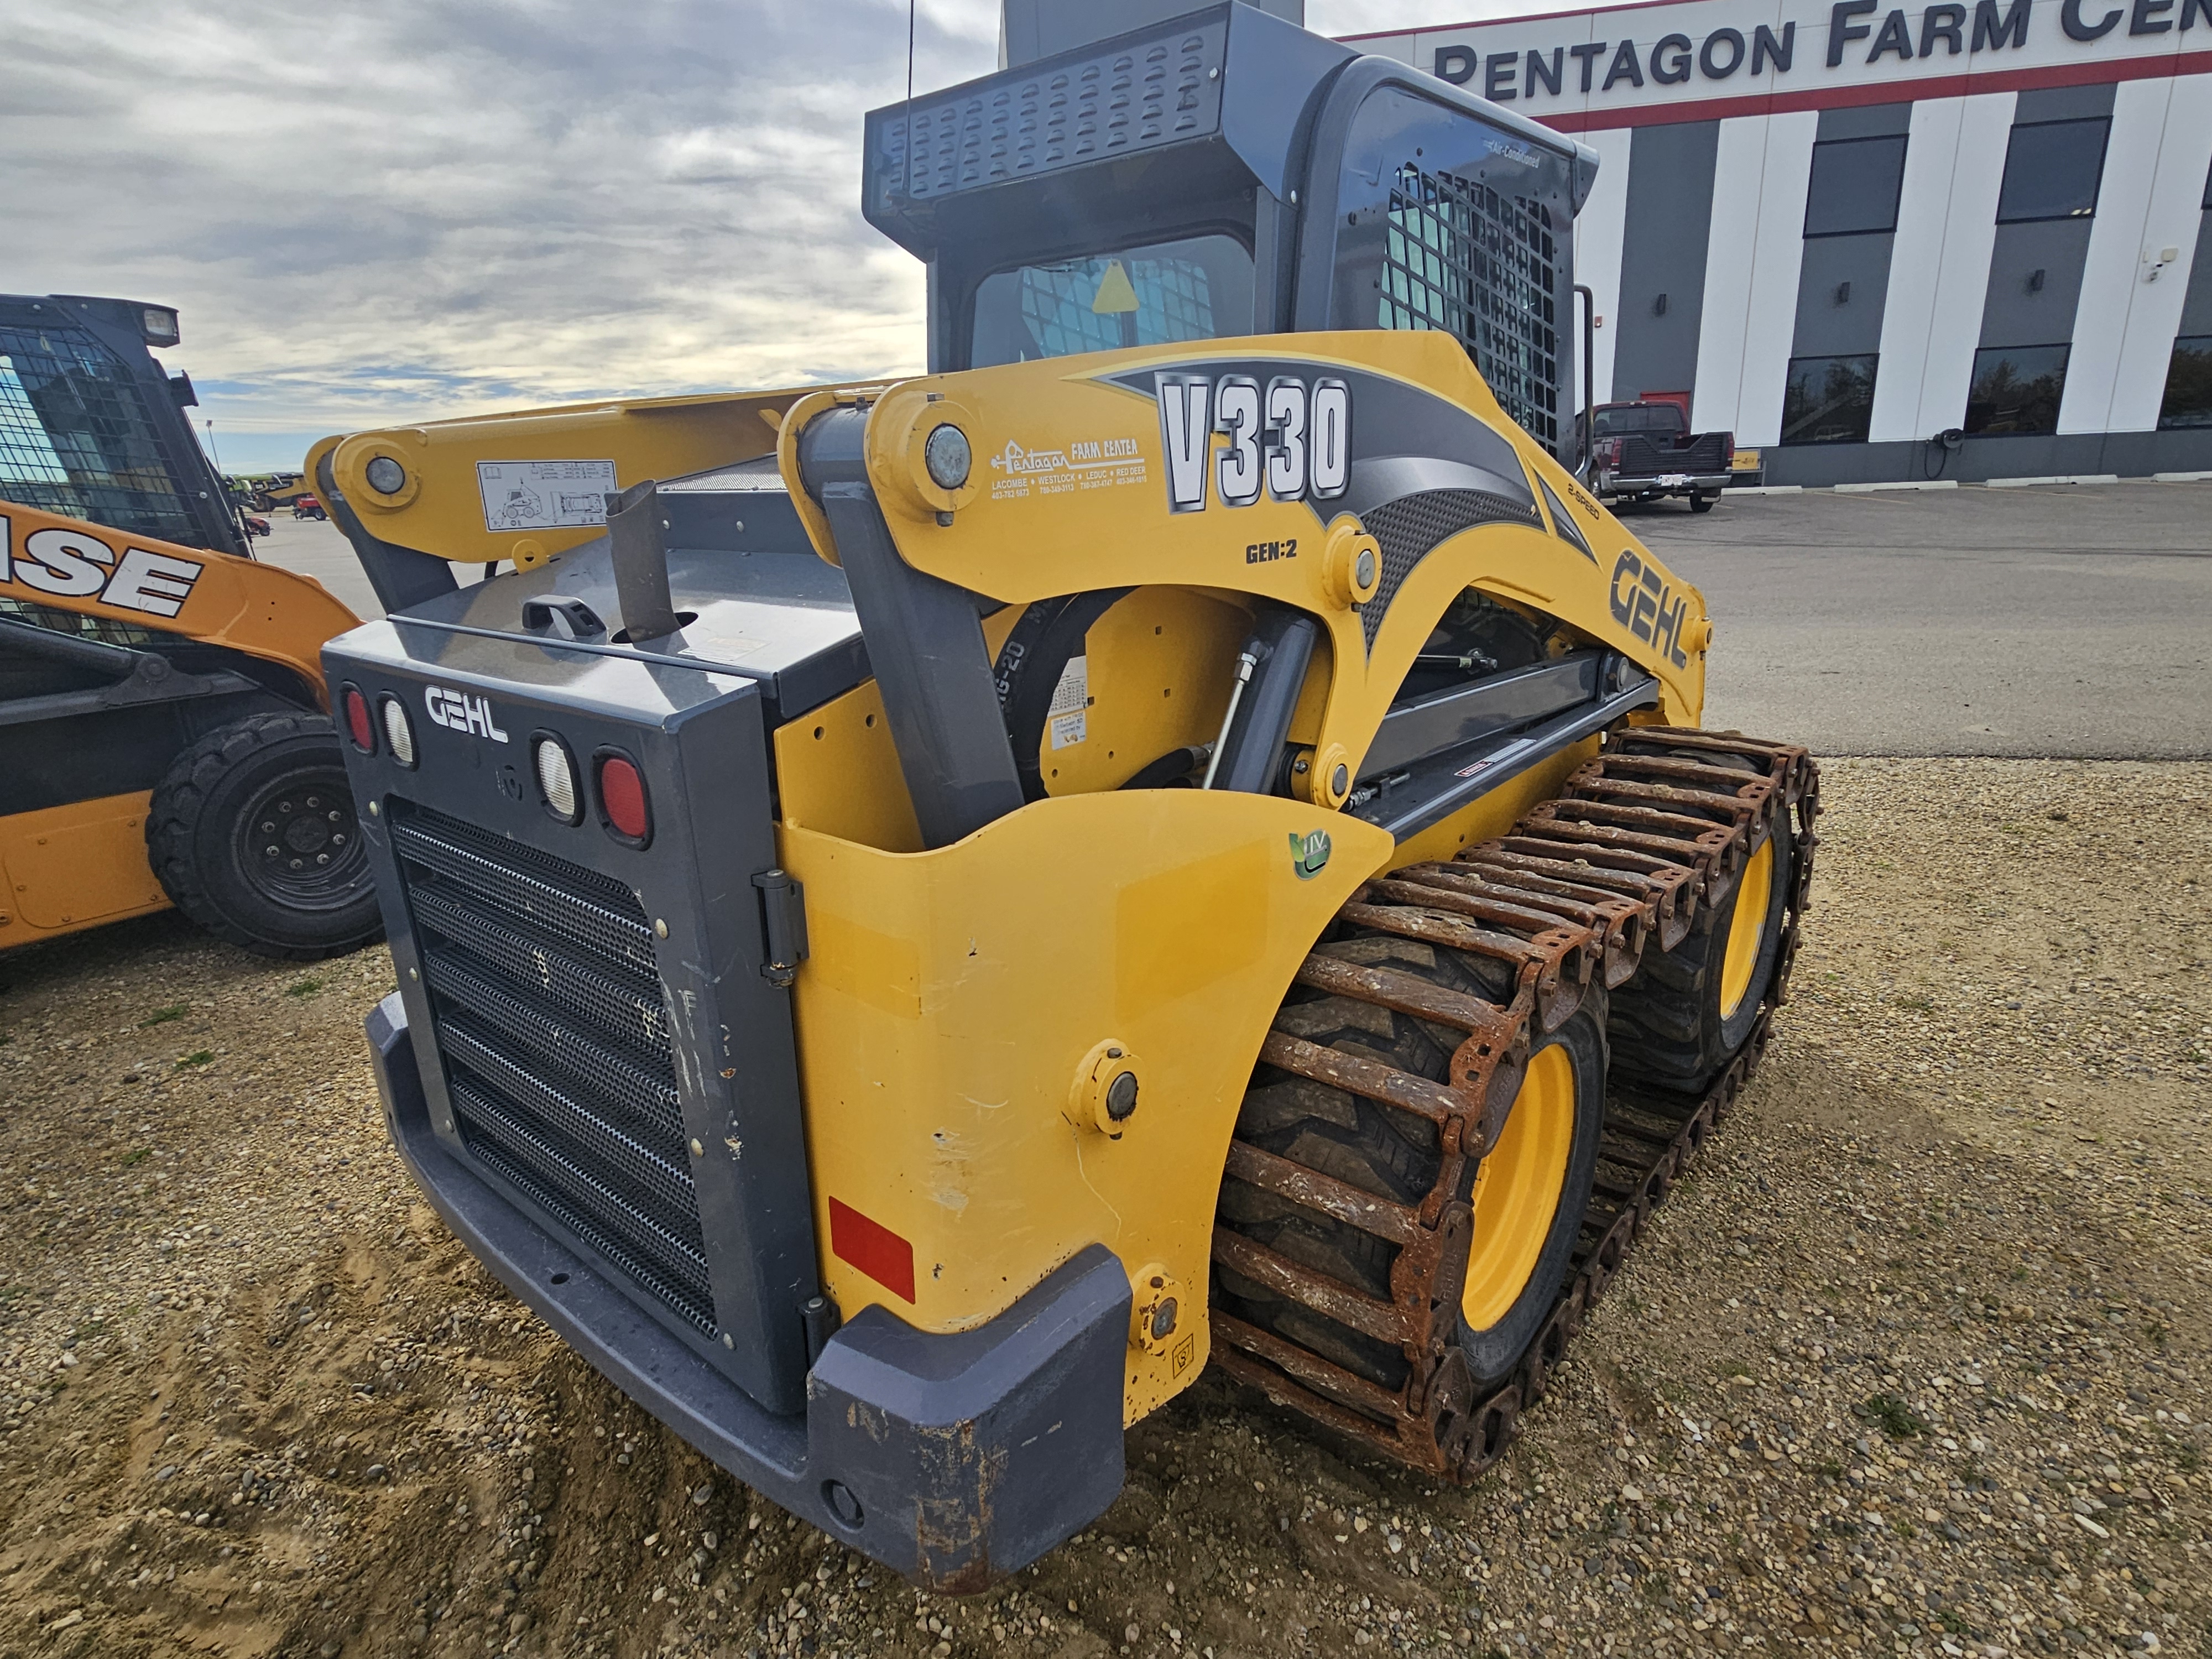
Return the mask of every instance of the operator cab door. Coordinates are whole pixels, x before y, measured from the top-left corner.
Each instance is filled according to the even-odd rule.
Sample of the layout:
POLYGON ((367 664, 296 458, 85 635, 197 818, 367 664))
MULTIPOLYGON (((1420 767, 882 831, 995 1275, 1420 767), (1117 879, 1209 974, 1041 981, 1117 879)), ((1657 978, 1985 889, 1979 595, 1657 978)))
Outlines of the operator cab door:
POLYGON ((1576 176, 1581 161, 1480 114, 1442 84, 1371 58, 1352 65, 1330 90, 1315 125, 1291 325, 1296 331, 1436 328, 1458 337, 1506 413, 1557 456, 1568 460, 1574 410, 1572 226, 1577 199, 1589 182, 1576 176))

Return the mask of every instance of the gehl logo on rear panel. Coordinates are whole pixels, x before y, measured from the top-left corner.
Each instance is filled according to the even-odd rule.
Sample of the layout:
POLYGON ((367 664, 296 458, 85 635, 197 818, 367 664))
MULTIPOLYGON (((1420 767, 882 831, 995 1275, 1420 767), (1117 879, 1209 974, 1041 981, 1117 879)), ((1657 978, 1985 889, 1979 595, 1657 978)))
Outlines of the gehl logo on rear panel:
POLYGON ((1262 383, 1245 375, 1201 376, 1164 372, 1155 377, 1171 511, 1182 513, 1205 510, 1210 490, 1227 507, 1247 507, 1267 496, 1275 501, 1333 500, 1349 488, 1351 408, 1350 390, 1342 380, 1277 375, 1262 383), (1217 432, 1229 438, 1216 453, 1212 439, 1217 432))
POLYGON ((453 731, 488 738, 502 744, 509 741, 507 732, 497 726, 487 696, 434 685, 425 689, 424 700, 431 720, 453 731))
POLYGON ((203 563, 127 546, 120 556, 111 544, 88 532, 61 527, 41 528, 26 536, 19 550, 13 546, 10 520, 0 515, 0 583, 12 583, 56 597, 93 598, 107 605, 167 618, 177 617, 205 568, 203 563))

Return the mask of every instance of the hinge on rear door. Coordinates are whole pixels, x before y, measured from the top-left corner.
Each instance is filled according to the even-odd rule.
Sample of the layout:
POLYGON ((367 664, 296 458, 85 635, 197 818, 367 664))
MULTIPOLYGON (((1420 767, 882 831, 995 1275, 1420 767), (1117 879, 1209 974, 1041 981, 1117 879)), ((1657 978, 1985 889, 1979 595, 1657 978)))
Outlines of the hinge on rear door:
POLYGON ((753 875, 752 883, 762 893, 769 960, 761 968, 762 975, 781 988, 793 984, 798 967, 807 959, 809 950, 801 883, 777 867, 753 875))

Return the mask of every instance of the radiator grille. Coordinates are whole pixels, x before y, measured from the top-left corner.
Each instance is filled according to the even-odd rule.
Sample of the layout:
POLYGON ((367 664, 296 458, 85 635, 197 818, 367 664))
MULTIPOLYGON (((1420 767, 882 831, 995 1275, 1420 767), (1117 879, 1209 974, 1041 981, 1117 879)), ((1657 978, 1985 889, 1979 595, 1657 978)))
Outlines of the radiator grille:
POLYGON ((418 805, 392 802, 392 840, 413 919, 455 1121, 468 1154, 524 1195, 574 1237, 703 1334, 714 1334, 714 1310, 696 1190, 690 1176, 671 1045, 647 921, 631 890, 613 878, 418 805))
POLYGON ((1556 312, 1556 249, 1550 213, 1540 204, 1449 175, 1431 173, 1408 163, 1396 175, 1389 198, 1389 224, 1381 276, 1377 324, 1386 329, 1436 329, 1459 337, 1505 412, 1540 442, 1558 442, 1560 368, 1556 312))

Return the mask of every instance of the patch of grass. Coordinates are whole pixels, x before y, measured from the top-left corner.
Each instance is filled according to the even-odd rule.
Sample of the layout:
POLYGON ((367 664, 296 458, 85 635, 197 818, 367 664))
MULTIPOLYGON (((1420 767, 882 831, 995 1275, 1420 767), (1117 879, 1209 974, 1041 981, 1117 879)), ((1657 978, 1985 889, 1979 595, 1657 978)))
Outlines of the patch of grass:
POLYGON ((140 1023, 141 1030, 171 1022, 182 1018, 187 1012, 187 1005, 173 1005, 159 1009, 140 1023))
POLYGON ((150 1155, 150 1148, 140 1147, 125 1153, 120 1161, 123 1167, 131 1167, 143 1161, 150 1155))
POLYGON ((1930 1425, 1911 1410, 1904 1402, 1886 1393, 1877 1393, 1850 1408, 1854 1415, 1868 1424, 1880 1427, 1888 1437, 1897 1441, 1926 1434, 1930 1425))
POLYGON ((195 1067, 209 1063, 216 1057, 213 1050, 201 1049, 180 1057, 175 1063, 178 1068, 195 1067))
POLYGON ((1930 1012, 1936 1006, 1931 999, 1924 995, 1913 994, 1897 997, 1893 1000, 1896 1006, 1908 1011, 1918 1012, 1930 1012))
POLYGON ((324 988, 325 981, 315 977, 305 977, 286 988, 284 994, 287 997, 303 998, 315 994, 324 988))

